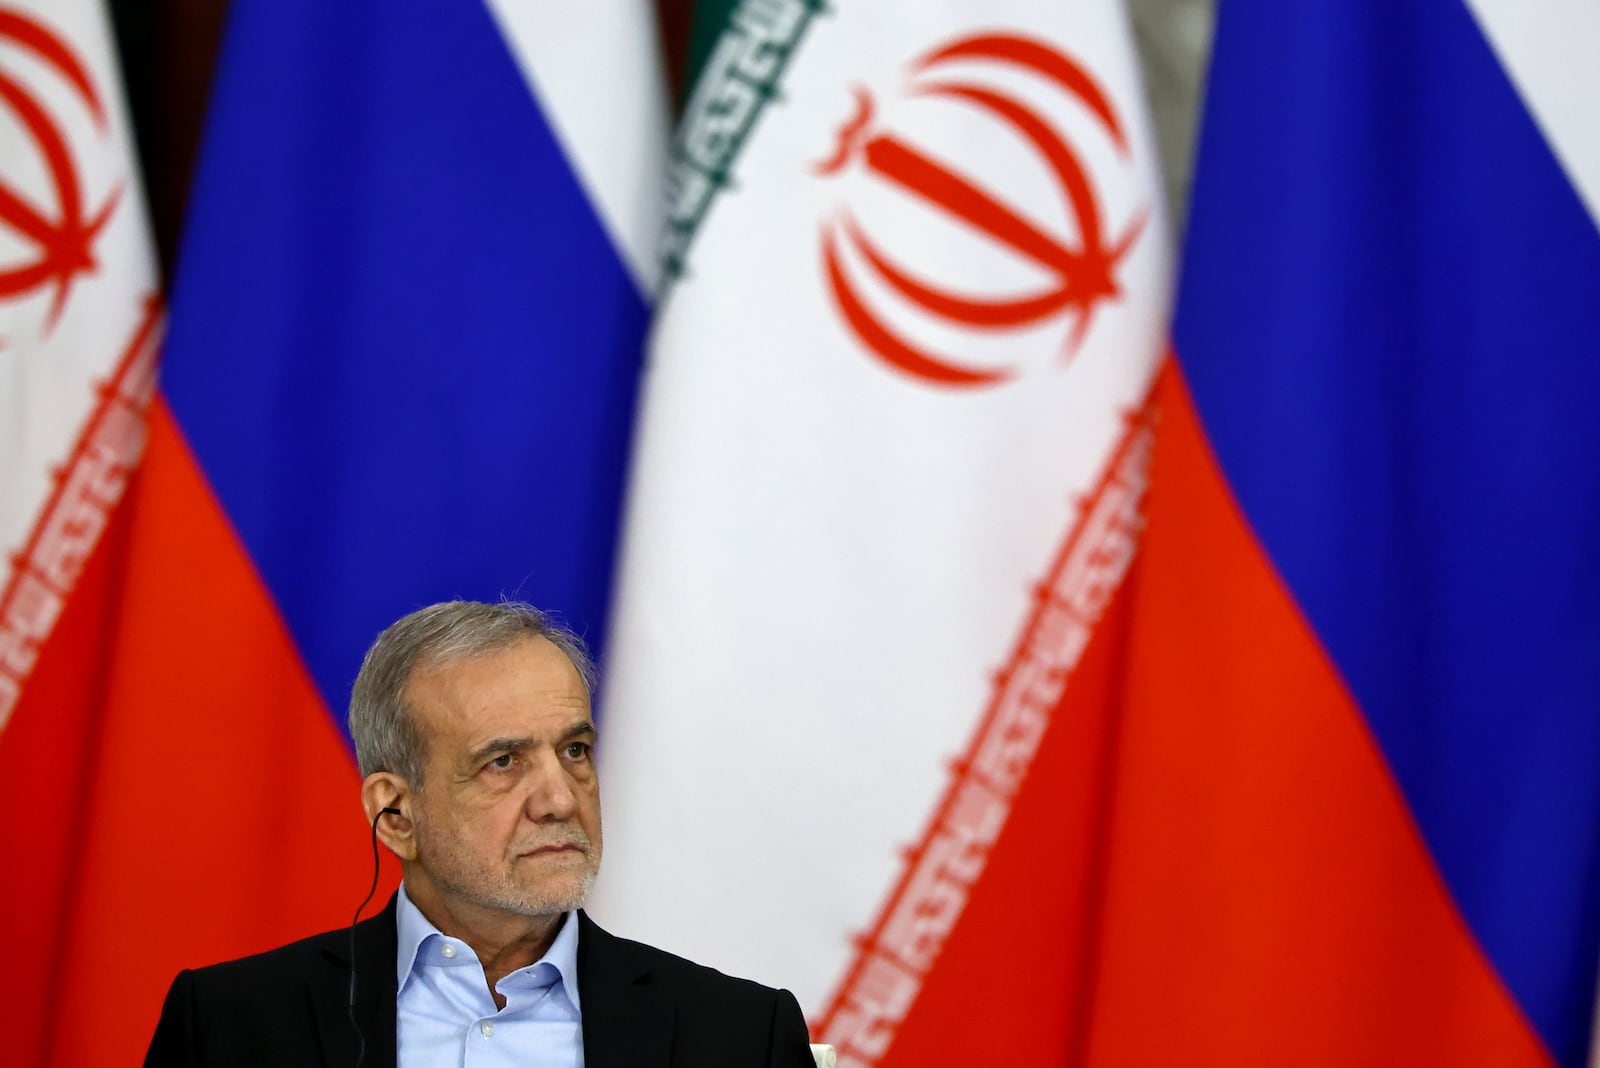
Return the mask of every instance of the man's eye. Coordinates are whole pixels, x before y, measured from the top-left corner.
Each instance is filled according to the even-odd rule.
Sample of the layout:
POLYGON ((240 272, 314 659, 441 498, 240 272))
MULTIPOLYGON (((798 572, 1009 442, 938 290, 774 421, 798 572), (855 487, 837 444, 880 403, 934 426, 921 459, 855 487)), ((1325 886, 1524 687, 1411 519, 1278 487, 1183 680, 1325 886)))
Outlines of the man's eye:
POLYGON ((511 753, 504 753, 489 762, 490 767, 500 770, 507 770, 512 766, 515 759, 515 754, 511 753))
POLYGON ((565 752, 568 758, 574 760, 581 760, 586 758, 591 748, 589 743, 577 742, 569 744, 566 748, 565 752))

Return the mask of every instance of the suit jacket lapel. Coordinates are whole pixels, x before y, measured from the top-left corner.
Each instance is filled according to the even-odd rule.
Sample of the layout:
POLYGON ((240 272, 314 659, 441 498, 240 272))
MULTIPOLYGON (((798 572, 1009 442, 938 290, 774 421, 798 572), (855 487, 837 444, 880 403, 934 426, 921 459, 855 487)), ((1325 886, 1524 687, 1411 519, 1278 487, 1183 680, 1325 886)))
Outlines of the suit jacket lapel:
MULTIPOLYGON (((396 1068, 396 898, 392 896, 384 911, 355 927, 357 986, 356 1018, 365 1041, 363 1068, 396 1068)), ((354 1067, 359 1043, 349 1016, 350 940, 346 934, 333 934, 323 952, 327 966, 308 981, 325 1063, 333 1068, 354 1067)))
POLYGON ((670 994, 654 983, 653 964, 629 942, 613 937, 579 911, 578 980, 586 1068, 668 1068, 673 1034, 674 1010, 670 994))

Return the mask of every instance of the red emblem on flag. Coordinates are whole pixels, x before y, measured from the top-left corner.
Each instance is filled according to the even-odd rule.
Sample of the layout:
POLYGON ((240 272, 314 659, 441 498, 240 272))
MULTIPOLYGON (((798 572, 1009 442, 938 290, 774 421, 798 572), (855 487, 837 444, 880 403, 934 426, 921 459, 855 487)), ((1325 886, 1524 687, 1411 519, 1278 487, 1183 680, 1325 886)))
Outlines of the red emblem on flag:
POLYGON ((863 291, 840 247, 854 248, 859 268, 918 311, 959 328, 986 331, 1016 330, 1060 317, 1071 320, 1062 354, 1070 360, 1085 338, 1098 305, 1119 295, 1114 272, 1143 229, 1147 214, 1141 211, 1108 242, 1097 196, 1084 164, 1053 123, 1013 93, 961 78, 962 64, 992 65, 1043 80, 1085 106, 1123 159, 1130 155, 1124 129, 1106 93, 1080 65, 1045 43, 1018 36, 987 34, 967 37, 935 49, 914 62, 906 95, 956 100, 1011 128, 1041 160, 1076 231, 1076 245, 1053 232, 1055 228, 1024 216, 1001 198, 890 131, 874 129, 875 103, 865 89, 856 89, 858 112, 841 130, 835 155, 815 168, 820 175, 835 175, 857 160, 874 177, 936 208, 1011 253, 1044 270, 1053 280, 1046 289, 996 298, 954 291, 915 276, 888 256, 846 206, 822 227, 822 255, 830 287, 843 319, 860 342, 892 368, 928 383, 953 387, 987 386, 1014 376, 1016 366, 977 367, 912 342, 890 327, 863 291))
MULTIPOLYGON (((114 189, 92 213, 86 204, 79 176, 64 133, 30 90, 8 71, 0 70, 0 100, 14 115, 42 157, 54 203, 43 212, 7 180, 15 175, 0 174, 0 221, 33 250, 31 255, 20 263, 0 264, 0 299, 15 298, 52 284, 56 287, 45 329, 53 328, 63 309, 75 277, 97 267, 92 247, 115 209, 122 190, 114 189)), ((14 43, 60 76, 78 97, 102 133, 107 127, 105 111, 84 64, 65 41, 37 22, 15 12, 0 10, 0 40, 14 43)))

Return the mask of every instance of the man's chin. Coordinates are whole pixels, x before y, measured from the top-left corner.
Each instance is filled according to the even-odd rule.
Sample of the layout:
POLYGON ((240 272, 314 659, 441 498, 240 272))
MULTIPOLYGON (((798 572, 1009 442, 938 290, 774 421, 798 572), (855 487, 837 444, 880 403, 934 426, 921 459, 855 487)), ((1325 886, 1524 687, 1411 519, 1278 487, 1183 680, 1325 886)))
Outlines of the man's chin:
POLYGON ((593 885, 595 877, 593 872, 586 867, 569 875, 542 878, 536 888, 531 887, 520 897, 521 911, 531 915, 549 915, 567 912, 582 907, 593 885))

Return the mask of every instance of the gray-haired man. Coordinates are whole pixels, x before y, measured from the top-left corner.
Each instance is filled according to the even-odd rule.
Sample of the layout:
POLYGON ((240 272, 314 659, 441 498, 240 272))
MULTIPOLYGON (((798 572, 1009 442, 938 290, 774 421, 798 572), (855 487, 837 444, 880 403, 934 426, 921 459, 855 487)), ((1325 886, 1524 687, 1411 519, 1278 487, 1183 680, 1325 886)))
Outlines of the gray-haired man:
POLYGON ((261 955, 180 974, 168 995, 145 1065, 350 1065, 516 1064, 630 1068, 658 1065, 811 1067, 804 1020, 791 994, 729 977, 642 944, 614 938, 579 909, 600 868, 602 837, 590 699, 594 673, 581 641, 528 605, 446 602, 411 613, 385 630, 369 650, 352 691, 349 720, 362 774, 361 800, 378 836, 402 861, 404 884, 382 913, 348 931, 325 933, 261 955))

